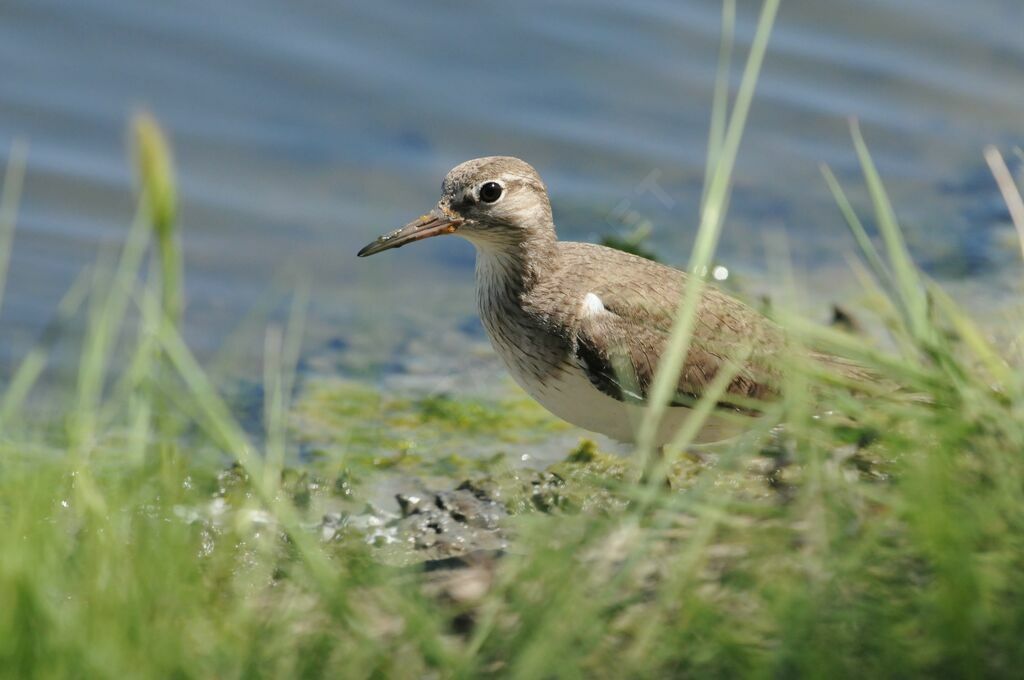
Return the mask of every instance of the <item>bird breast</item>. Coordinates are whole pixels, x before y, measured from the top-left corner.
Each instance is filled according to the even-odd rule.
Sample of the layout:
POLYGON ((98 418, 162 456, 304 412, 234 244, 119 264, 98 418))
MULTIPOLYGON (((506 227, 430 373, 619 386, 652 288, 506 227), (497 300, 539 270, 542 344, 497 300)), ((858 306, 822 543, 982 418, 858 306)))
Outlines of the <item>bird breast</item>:
POLYGON ((510 269, 515 266, 498 258, 480 256, 477 261, 476 282, 478 308, 481 320, 495 350, 519 384, 532 394, 531 385, 544 381, 559 371, 568 360, 569 346, 563 339, 550 331, 536 315, 529 311, 524 303, 524 288, 510 269))

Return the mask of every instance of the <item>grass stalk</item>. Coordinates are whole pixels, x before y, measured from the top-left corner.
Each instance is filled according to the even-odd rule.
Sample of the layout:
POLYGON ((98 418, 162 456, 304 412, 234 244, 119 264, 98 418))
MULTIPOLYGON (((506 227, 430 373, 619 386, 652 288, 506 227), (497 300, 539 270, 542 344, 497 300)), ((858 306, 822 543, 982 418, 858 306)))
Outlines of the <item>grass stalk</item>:
POLYGON ((857 244, 874 274, 882 285, 891 285, 892 277, 863 225, 838 181, 830 169, 825 165, 821 165, 820 169, 831 193, 854 237, 857 244))
POLYGON ((212 438, 219 443, 244 469, 254 482, 254 488, 261 502, 274 516, 302 556, 305 565, 325 598, 332 600, 336 595, 337 572, 313 538, 303 530, 293 507, 278 492, 278 481, 270 479, 264 471, 264 459, 231 415, 229 409, 220 397, 191 353, 174 328, 170 319, 164 316, 164 327, 157 335, 170 361, 186 384, 203 418, 201 423, 212 438))
POLYGON ((183 306, 182 260, 180 242, 177 232, 177 193, 171 152, 166 136, 155 119, 149 113, 139 113, 133 119, 133 129, 137 172, 139 176, 141 199, 156 238, 157 252, 160 265, 162 306, 163 312, 177 328, 180 323, 183 306))
POLYGON ((46 367, 52 347, 65 331, 68 322, 77 313, 89 292, 89 271, 85 270, 78 275, 72 285, 62 297, 58 304, 55 316, 42 332, 38 341, 20 362, 0 399, 0 432, 4 432, 20 413, 25 401, 46 367))
POLYGON ((881 179, 856 120, 851 120, 850 126, 854 144, 875 210, 878 228, 885 243, 895 284, 895 293, 900 302, 911 335, 921 348, 926 349, 933 345, 936 339, 928 320, 928 302, 922 282, 908 252, 893 209, 881 179))
POLYGON ((1010 214, 1011 220, 1016 230, 1021 250, 1022 258, 1024 260, 1024 200, 1016 183, 1002 155, 995 146, 987 146, 984 151, 984 156, 996 181, 1010 214))
POLYGON ((773 24, 779 5, 779 0, 765 0, 728 124, 706 194, 697 234, 688 269, 691 275, 679 305, 668 343, 659 363, 644 413, 637 431, 637 455, 645 469, 654 447, 654 439, 668 404, 674 395, 692 336, 696 313, 704 285, 704 278, 711 262, 721 229, 734 166, 773 24))
POLYGON ((15 228, 24 178, 28 149, 28 143, 22 140, 15 140, 10 150, 0 198, 0 306, 3 301, 15 228))
POLYGON ((730 84, 731 60, 734 43, 736 8, 735 0, 723 0, 721 37, 717 69, 714 84, 707 153, 701 201, 701 211, 703 211, 712 181, 712 176, 725 141, 730 84))

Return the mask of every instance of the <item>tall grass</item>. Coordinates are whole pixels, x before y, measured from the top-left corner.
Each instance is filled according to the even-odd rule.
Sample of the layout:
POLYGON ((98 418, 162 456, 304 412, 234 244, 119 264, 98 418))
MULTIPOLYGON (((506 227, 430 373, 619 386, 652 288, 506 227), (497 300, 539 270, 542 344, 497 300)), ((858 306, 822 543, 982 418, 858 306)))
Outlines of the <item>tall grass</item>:
MULTIPOLYGON (((616 478, 593 478, 594 490, 634 501, 624 510, 521 512, 508 521, 515 539, 507 555, 455 575, 483 579, 487 587, 459 596, 437 596, 420 569, 384 566, 356 526, 325 542, 315 532, 324 486, 299 484, 283 474, 303 305, 297 302, 287 328, 268 331, 264 386, 266 434, 260 442, 244 428, 180 336, 181 264, 169 148, 155 122, 145 117, 135 127, 140 185, 139 211, 116 261, 82 275, 60 306, 59 320, 85 310, 89 321, 69 411, 61 422, 39 422, 24 411, 27 396, 47 363, 45 344, 29 353, 5 388, 0 409, 0 675, 12 677, 568 677, 1013 676, 1024 662, 1024 504, 1024 379, 1021 372, 909 258, 893 209, 858 129, 852 130, 882 238, 876 247, 831 173, 825 175, 869 265, 863 274, 899 352, 888 354, 857 338, 782 314, 794 339, 855 359, 903 390, 858 390, 799 361, 786 366, 786 398, 756 429, 784 421, 786 434, 772 439, 764 431, 723 448, 714 462, 683 462, 672 471, 676 491, 616 478)), ((727 202, 729 174, 776 3, 768 1, 729 125, 717 122, 694 271, 709 261, 727 202)), ((21 165, 13 163, 0 209, 0 243, 8 244, 21 165)), ((672 335, 675 351, 686 352, 686 322, 672 335)), ((696 408, 705 413, 716 396, 712 393, 696 408)))

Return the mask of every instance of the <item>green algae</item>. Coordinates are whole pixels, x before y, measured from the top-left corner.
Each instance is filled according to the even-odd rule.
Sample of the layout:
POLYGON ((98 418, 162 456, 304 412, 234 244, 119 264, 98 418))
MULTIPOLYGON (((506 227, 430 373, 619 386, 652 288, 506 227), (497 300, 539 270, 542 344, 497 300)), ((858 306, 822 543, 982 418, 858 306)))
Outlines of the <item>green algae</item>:
POLYGON ((508 448, 542 443, 553 435, 569 431, 569 426, 551 416, 524 394, 510 394, 501 398, 457 397, 450 395, 431 395, 410 399, 387 396, 366 384, 337 378, 311 378, 302 388, 292 411, 290 421, 294 439, 321 464, 332 461, 355 467, 401 471, 406 474, 431 474, 439 476, 459 476, 470 472, 492 470, 502 465, 508 448))
POLYGON ((421 427, 426 426, 437 427, 449 431, 492 436, 507 442, 529 442, 552 432, 565 430, 569 427, 545 411, 532 400, 524 396, 508 397, 496 401, 479 398, 456 398, 451 395, 438 395, 421 398, 411 403, 412 414, 407 422, 411 426, 421 427))

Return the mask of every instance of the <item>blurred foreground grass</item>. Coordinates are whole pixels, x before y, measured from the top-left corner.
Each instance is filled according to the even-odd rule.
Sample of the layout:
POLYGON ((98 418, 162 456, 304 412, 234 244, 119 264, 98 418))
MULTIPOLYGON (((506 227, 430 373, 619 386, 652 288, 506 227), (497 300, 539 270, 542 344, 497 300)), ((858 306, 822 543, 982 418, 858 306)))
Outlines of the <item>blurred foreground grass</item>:
MULTIPOLYGON (((294 402, 301 309, 267 347, 261 437, 255 442, 188 351, 178 332, 181 281, 170 164, 158 127, 146 120, 136 127, 142 181, 139 214, 115 265, 86 277, 68 296, 62 315, 83 304, 90 323, 66 418, 43 423, 22 413, 26 397, 46 365, 45 346, 31 353, 6 385, 0 411, 0 675, 11 677, 509 677, 819 676, 824 677, 1015 676, 1024 661, 1024 382, 1019 358, 990 348, 981 331, 909 263, 898 227, 862 140, 855 135, 885 246, 878 252, 829 175, 829 180, 866 254, 865 286, 894 340, 896 355, 879 352, 862 339, 820 329, 782 313, 795 338, 856 359, 914 395, 857 393, 802 364, 790 366, 785 400, 745 438, 673 465, 673 490, 637 482, 637 467, 584 446, 550 471, 567 502, 539 503, 521 488, 505 496, 510 547, 441 587, 419 566, 390 566, 368 527, 342 523, 327 535, 320 520, 326 509, 354 517, 364 502, 364 488, 383 467, 442 463, 440 473, 496 484, 511 474, 499 460, 482 465, 453 459, 442 435, 413 461, 403 451, 404 434, 430 423, 441 432, 507 437, 514 428, 538 437, 556 425, 524 402, 464 402, 447 398, 388 403, 395 419, 367 426, 382 396, 350 383, 315 383, 294 402), (298 442, 320 442, 305 468, 288 468, 298 442)), ((0 242, 10 244, 15 190, 5 192, 0 242)), ((6 186, 17 186, 21 170, 15 153, 6 186)))

